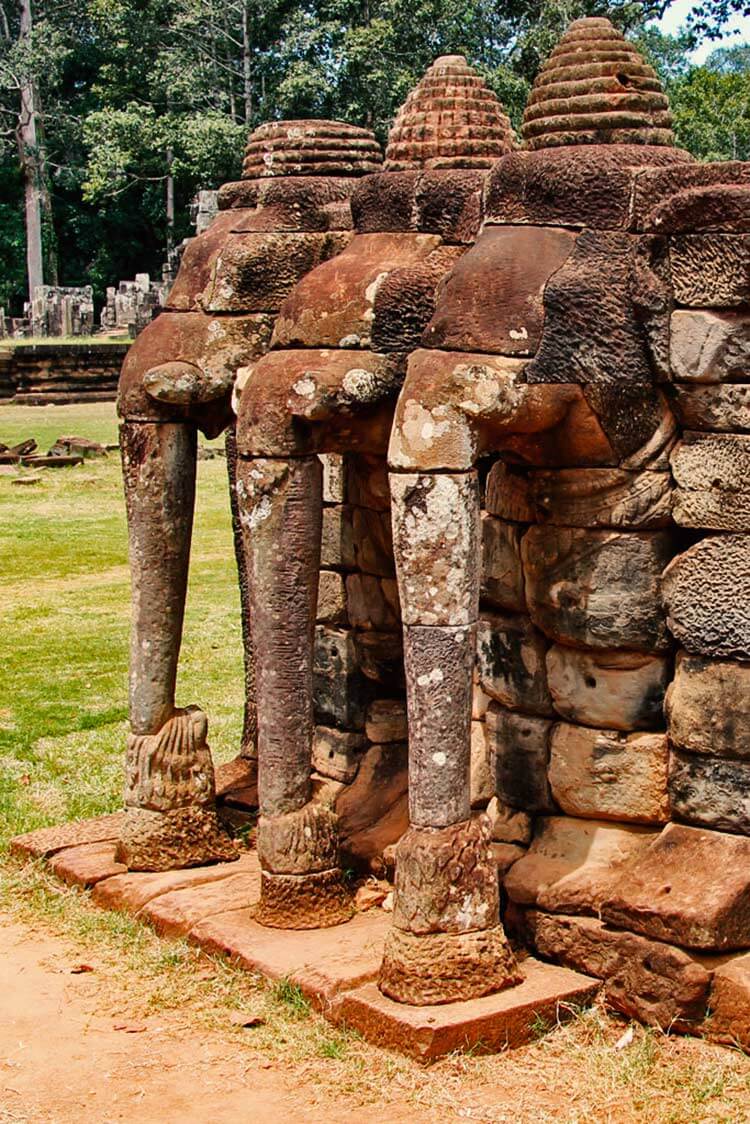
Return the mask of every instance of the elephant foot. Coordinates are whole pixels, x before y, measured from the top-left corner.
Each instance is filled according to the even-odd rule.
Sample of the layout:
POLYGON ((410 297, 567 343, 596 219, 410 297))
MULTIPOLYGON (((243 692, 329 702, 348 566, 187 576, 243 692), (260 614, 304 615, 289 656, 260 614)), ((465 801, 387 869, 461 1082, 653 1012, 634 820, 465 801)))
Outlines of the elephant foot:
POLYGON ((416 934, 392 927, 387 937, 378 983, 382 994, 402 1003, 418 1006, 448 1003, 478 998, 520 983, 523 978, 501 924, 492 928, 464 933, 439 933, 416 934))
POLYGON ((255 919, 262 925, 273 928, 300 930, 332 927, 350 920, 354 912, 352 898, 344 883, 341 869, 337 867, 325 871, 303 874, 276 874, 262 871, 261 882, 261 895, 255 919))
POLYGON ((232 861, 239 858, 238 849, 221 826, 212 807, 189 805, 162 812, 144 808, 128 808, 115 855, 116 861, 123 862, 132 871, 165 871, 232 861))

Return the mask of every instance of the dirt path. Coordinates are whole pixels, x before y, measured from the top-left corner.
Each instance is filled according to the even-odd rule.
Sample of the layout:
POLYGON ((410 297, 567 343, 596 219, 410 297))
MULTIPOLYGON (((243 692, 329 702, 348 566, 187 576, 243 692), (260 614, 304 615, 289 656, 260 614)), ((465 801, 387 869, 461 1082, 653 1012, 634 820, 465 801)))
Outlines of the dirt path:
MULTIPOLYGON (((328 1096, 288 1075, 273 1062, 265 1068, 219 1036, 208 1035, 189 1026, 189 1016, 162 1015, 133 1023, 113 1006, 113 990, 97 971, 73 973, 77 961, 65 944, 44 933, 2 920, 0 924, 0 1121, 28 1124, 104 1124, 128 1120, 143 1124, 237 1124, 238 1120, 261 1124, 294 1120, 310 1124, 358 1124, 383 1119, 383 1109, 355 1107, 333 1089, 328 1096)), ((412 1108, 387 1105, 388 1124, 405 1124, 430 1119, 412 1108)))

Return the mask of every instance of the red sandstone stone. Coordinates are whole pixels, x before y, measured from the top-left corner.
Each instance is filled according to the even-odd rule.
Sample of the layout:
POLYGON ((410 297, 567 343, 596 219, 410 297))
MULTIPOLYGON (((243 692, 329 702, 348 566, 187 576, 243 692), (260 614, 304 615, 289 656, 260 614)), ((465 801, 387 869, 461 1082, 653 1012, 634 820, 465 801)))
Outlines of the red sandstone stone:
POLYGON ((521 984, 479 999, 440 1005, 415 1007, 389 1000, 372 983, 344 995, 336 1012, 337 1020, 360 1033, 370 1042, 405 1053, 421 1061, 430 1061, 454 1051, 492 1052, 520 1046, 534 1039, 541 1021, 551 1025, 570 1016, 572 1006, 584 1004, 593 998, 599 987, 598 981, 567 969, 545 964, 529 958, 520 963, 526 978, 521 984))
POLYGON ((710 1014, 707 1020, 705 1030, 706 1037, 714 1041, 730 1044, 745 1050, 750 1050, 750 954, 729 958, 715 973, 709 1002, 710 1014))
POLYGON ((46 858, 68 847, 117 839, 123 822, 124 813, 116 813, 81 821, 76 821, 34 831, 14 837, 10 843, 10 852, 22 857, 46 858))
POLYGON ((237 861, 209 866, 153 873, 137 872, 116 875, 97 884, 92 894, 94 902, 103 907, 136 914, 150 901, 160 895, 175 890, 188 888, 222 880, 242 872, 257 870, 257 859, 254 854, 246 853, 237 861))
POLYGON ((255 869, 251 869, 252 863, 247 864, 248 870, 239 874, 232 874, 220 880, 173 891, 159 895, 144 906, 139 915, 150 922, 159 934, 166 936, 183 936, 202 921, 215 915, 255 906, 260 896, 260 871, 255 854, 247 857, 256 860, 255 869))
POLYGON ((105 879, 127 872, 127 867, 122 863, 115 861, 115 844, 112 840, 100 842, 87 843, 65 849, 50 859, 50 867, 53 873, 67 884, 85 887, 90 887, 105 879))

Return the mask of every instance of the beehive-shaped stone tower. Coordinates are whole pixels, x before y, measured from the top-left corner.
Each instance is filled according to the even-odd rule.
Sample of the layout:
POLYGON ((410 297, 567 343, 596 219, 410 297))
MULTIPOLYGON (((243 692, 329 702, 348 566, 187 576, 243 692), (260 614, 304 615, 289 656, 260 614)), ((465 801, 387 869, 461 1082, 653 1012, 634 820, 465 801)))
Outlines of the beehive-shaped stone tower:
POLYGON ((427 71, 398 112, 389 135, 385 165, 388 170, 472 168, 486 168, 515 145, 509 119, 503 112, 496 96, 460 54, 439 57, 427 71))
POLYGON ((252 179, 283 176, 345 176, 366 174, 378 170, 382 162, 381 150, 372 133, 368 130, 337 121, 311 119, 267 122, 258 127, 248 138, 243 165, 243 179, 252 179))
POLYGON ((656 74, 639 53, 606 18, 586 18, 573 22, 543 66, 535 81, 523 118, 522 133, 526 146, 531 149, 584 144, 615 144, 672 145, 673 139, 668 101, 656 74))

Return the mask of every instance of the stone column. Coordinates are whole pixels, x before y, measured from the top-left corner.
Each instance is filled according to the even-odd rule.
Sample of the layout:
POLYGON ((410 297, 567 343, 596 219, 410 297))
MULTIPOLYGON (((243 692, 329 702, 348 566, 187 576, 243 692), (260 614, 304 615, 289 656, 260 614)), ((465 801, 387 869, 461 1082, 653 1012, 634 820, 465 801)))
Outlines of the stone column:
POLYGON ((423 1005, 478 997, 519 982, 520 976, 499 920, 498 873, 491 854, 489 823, 485 815, 470 818, 470 730, 472 685, 481 567, 477 473, 473 471, 457 473, 391 473, 394 543, 403 619, 409 726, 409 781, 410 827, 397 846, 393 925, 386 944, 379 982, 382 992, 401 1002, 423 1005))
POLYGON ((311 802, 311 762, 313 726, 312 661, 320 556, 322 498, 322 467, 316 455, 291 459, 243 458, 238 463, 237 493, 249 584, 257 684, 259 796, 258 850, 262 871, 261 898, 257 920, 272 927, 304 929, 334 925, 348 919, 352 913, 338 861, 338 843, 335 814, 327 807, 311 802))
POLYGON ((133 601, 130 661, 130 732, 127 749, 125 798, 127 818, 117 847, 117 859, 135 870, 164 870, 236 858, 236 849, 217 822, 214 805, 214 773, 207 741, 207 719, 198 708, 175 709, 175 686, 184 612, 195 493, 196 433, 192 426, 169 423, 125 422, 120 429, 129 535, 133 601))

